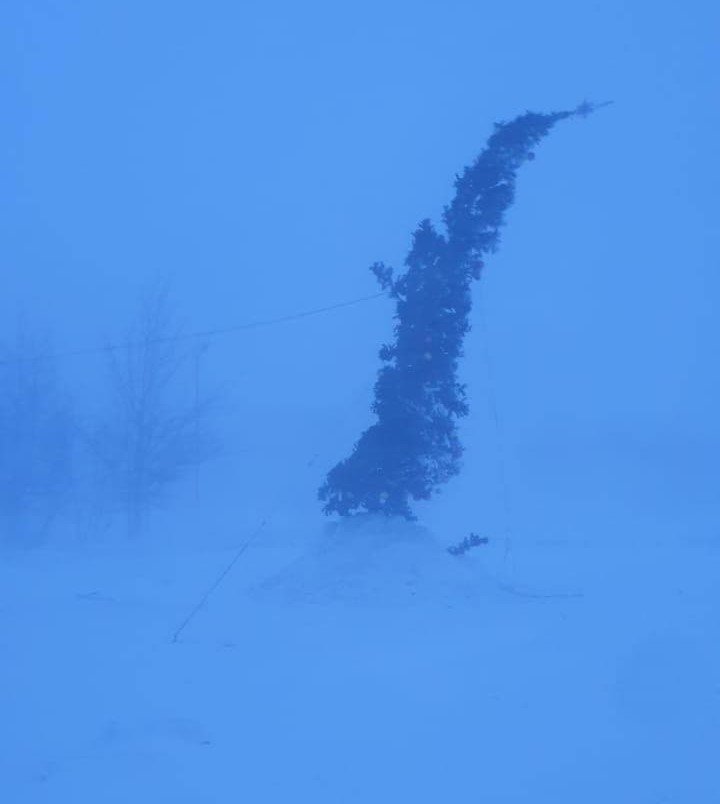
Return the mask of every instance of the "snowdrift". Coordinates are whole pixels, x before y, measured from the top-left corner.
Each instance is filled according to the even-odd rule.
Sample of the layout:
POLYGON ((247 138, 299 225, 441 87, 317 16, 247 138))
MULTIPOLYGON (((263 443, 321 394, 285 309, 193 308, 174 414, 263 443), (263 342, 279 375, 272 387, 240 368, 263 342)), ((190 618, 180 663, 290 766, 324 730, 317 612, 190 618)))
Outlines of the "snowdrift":
POLYGON ((289 603, 331 604, 337 602, 367 606, 408 605, 433 601, 449 606, 477 600, 490 592, 492 584, 483 562, 480 548, 465 556, 453 557, 448 553, 445 545, 424 526, 402 520, 375 515, 359 515, 327 526, 321 536, 310 543, 306 552, 283 569, 256 586, 252 592, 255 597, 289 603))

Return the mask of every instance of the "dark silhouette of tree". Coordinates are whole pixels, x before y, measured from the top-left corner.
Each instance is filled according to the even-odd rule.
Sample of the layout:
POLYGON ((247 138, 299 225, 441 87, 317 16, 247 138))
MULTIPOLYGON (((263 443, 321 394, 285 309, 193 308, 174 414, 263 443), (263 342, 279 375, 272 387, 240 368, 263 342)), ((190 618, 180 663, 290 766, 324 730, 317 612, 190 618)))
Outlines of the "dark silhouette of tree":
POLYGON ((126 513, 129 535, 138 536, 150 511, 162 502, 170 487, 216 453, 217 449, 208 426, 209 400, 201 400, 187 391, 181 375, 189 369, 196 351, 184 340, 167 284, 163 282, 146 293, 136 324, 127 334, 127 344, 121 349, 109 349, 107 353, 111 398, 103 419, 95 424, 87 438, 96 464, 95 471, 106 496, 126 513))
POLYGON ((422 221, 415 232, 403 275, 395 278, 392 269, 379 262, 371 268, 381 286, 396 302, 394 341, 381 347, 379 355, 384 364, 377 378, 373 408, 378 420, 363 433, 350 456, 332 468, 319 492, 326 514, 350 515, 359 512, 377 512, 414 519, 409 501, 427 499, 459 471, 462 449, 457 432, 457 420, 468 413, 465 388, 457 378, 464 337, 470 328, 471 284, 481 276, 484 257, 497 249, 506 211, 513 204, 517 171, 523 163, 534 158, 533 150, 557 122, 575 115, 585 116, 596 107, 584 101, 576 110, 548 114, 526 113, 511 121, 497 125, 482 154, 455 179, 455 196, 443 215, 444 233, 438 232, 429 220, 422 221))
POLYGON ((0 347, 0 531, 12 540, 26 542, 43 538, 53 521, 68 504, 72 489, 73 469, 74 423, 69 403, 58 380, 56 367, 46 340, 21 327, 13 344, 0 347))

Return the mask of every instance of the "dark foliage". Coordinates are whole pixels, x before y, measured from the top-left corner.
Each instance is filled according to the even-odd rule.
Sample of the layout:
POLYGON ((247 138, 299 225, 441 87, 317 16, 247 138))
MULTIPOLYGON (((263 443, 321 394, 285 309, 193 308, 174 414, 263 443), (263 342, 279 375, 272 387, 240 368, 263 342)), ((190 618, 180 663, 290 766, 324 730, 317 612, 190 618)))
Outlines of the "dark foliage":
POLYGON ((460 542, 447 548, 447 552, 454 556, 460 556, 465 554, 472 548, 488 544, 489 540, 487 537, 482 537, 472 532, 468 537, 466 537, 460 542))
POLYGON ((350 456, 334 466, 319 493, 326 514, 336 513, 344 516, 363 511, 414 518, 409 501, 427 499, 459 471, 462 448, 457 435, 457 420, 468 413, 465 389, 457 377, 464 336, 470 330, 471 282, 479 278, 484 265, 483 258, 496 250, 505 213, 514 201, 516 173, 523 163, 534 158, 533 149, 558 121, 587 111, 588 103, 571 112, 547 114, 527 113, 510 122, 497 125, 484 151, 455 181, 455 197, 443 213, 444 233, 438 232, 429 220, 422 221, 415 232, 404 275, 394 278, 392 269, 379 262, 370 267, 382 288, 396 301, 394 341, 381 347, 379 355, 384 364, 377 379, 373 408, 378 420, 363 433, 350 456))

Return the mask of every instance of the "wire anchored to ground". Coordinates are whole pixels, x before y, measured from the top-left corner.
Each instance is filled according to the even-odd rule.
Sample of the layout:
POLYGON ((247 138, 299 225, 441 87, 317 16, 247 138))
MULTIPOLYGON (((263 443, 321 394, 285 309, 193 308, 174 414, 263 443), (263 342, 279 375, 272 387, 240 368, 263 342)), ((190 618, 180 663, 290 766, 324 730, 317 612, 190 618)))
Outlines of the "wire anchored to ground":
POLYGON ((217 577, 212 584, 174 632, 172 639, 172 643, 177 643, 181 634, 204 606, 213 592, 217 589, 235 565, 240 558, 265 527, 267 520, 263 520, 260 524, 245 542, 240 547, 230 562, 217 577))

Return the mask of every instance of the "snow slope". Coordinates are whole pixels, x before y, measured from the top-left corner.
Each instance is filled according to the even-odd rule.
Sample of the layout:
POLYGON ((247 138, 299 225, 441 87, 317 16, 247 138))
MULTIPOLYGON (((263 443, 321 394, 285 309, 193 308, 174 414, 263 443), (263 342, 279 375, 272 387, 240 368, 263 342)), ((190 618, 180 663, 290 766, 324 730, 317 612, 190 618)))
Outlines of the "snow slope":
POLYGON ((719 549, 712 541, 623 544, 601 540, 527 539, 507 555, 498 541, 453 560, 430 532, 418 526, 389 527, 370 520, 318 533, 312 540, 270 522, 173 645, 173 631, 242 545, 186 545, 171 553, 157 545, 51 550, 4 555, 0 567, 0 756, 4 801, 14 804, 118 804, 270 802, 355 803, 473 801, 565 804, 687 802, 706 804, 720 801, 720 783, 715 756, 720 734, 719 549))

